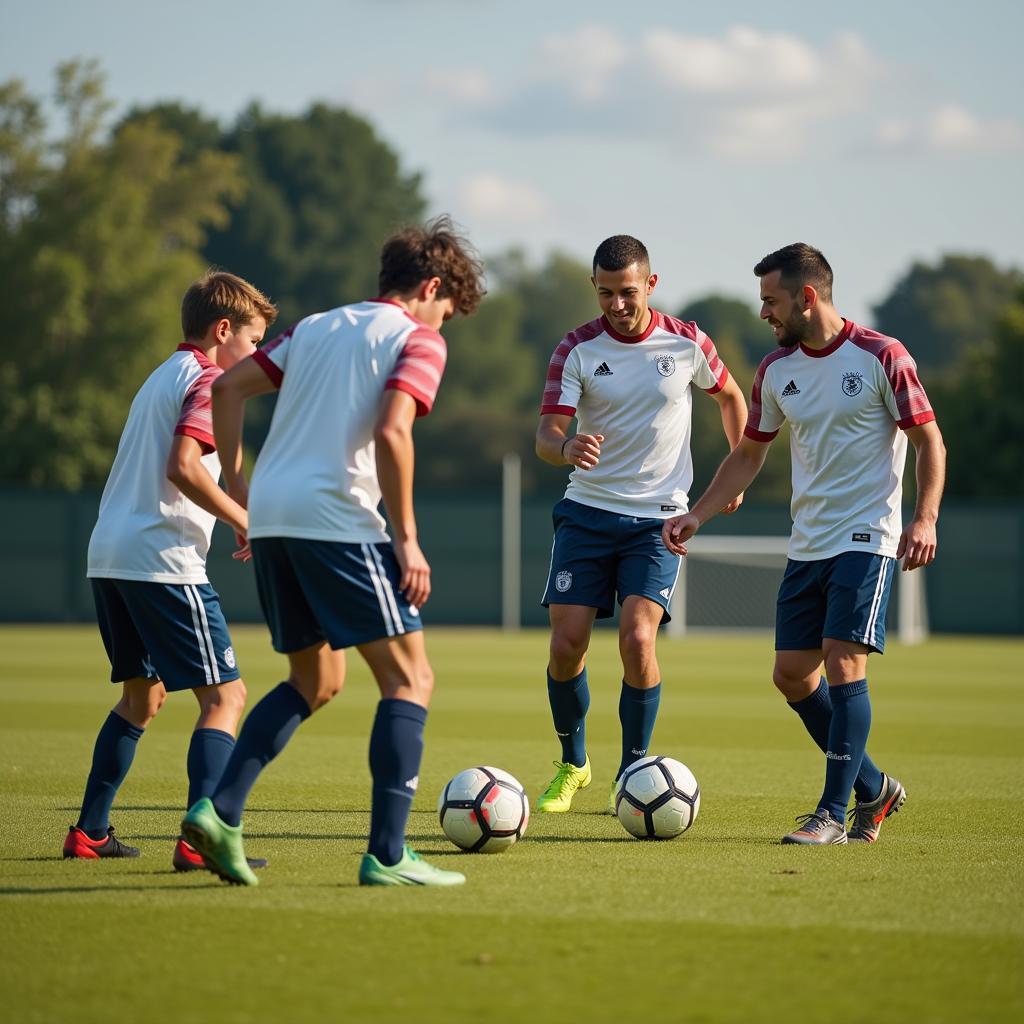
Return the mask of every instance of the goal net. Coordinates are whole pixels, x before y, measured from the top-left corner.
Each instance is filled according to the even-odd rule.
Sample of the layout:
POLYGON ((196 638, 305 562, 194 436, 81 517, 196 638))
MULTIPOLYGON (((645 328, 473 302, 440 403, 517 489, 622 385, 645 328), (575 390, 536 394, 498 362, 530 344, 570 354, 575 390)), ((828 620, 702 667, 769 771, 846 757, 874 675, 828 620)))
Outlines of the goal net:
MULTIPOLYGON (((682 636, 690 629, 774 629, 776 597, 787 559, 788 538, 775 536, 728 536, 700 535, 687 543, 689 554, 684 558, 671 603, 672 620, 666 628, 670 636, 682 636)), ((916 644, 928 639, 927 617, 922 569, 907 573, 897 571, 889 608, 888 629, 895 632, 902 644, 916 644)))

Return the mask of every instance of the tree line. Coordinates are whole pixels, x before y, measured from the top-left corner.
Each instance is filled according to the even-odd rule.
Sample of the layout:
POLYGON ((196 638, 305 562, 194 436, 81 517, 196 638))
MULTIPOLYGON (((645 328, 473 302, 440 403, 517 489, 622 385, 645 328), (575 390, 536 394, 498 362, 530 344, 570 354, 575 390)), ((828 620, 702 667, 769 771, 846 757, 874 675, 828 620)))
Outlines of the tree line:
MULTIPOLYGON (((300 115, 278 115, 253 104, 228 126, 175 102, 133 109, 112 124, 101 71, 94 62, 71 62, 58 68, 50 121, 43 101, 15 79, 0 85, 0 297, 5 343, 0 382, 0 483, 77 491, 103 483, 133 394, 150 370, 179 342, 178 303, 189 282, 212 264, 247 277, 278 302, 283 326, 310 312, 375 294, 378 246, 393 227, 429 214, 419 175, 407 169, 366 120, 344 109, 317 103, 300 115)), ((477 316, 445 327, 450 362, 435 411, 418 426, 417 490, 451 493, 495 490, 505 452, 521 452, 527 493, 557 493, 566 475, 531 456, 546 361, 563 332, 597 315, 587 265, 557 251, 535 266, 518 250, 487 255, 489 293, 477 316)), ((1024 277, 1017 268, 1000 268, 984 256, 950 253, 933 263, 914 263, 873 310, 875 327, 904 341, 919 364, 948 443, 950 495, 966 497, 1024 496, 1024 407, 1017 395, 1024 358, 1024 277)), ((756 366, 773 342, 746 299, 708 294, 668 313, 700 323, 747 392, 756 366)), ((697 488, 707 482, 725 451, 716 404, 694 400, 693 447, 697 488)), ((783 501, 789 498, 788 445, 776 443, 750 500, 783 501)), ((255 449, 273 413, 271 399, 251 404, 246 441, 255 449)))

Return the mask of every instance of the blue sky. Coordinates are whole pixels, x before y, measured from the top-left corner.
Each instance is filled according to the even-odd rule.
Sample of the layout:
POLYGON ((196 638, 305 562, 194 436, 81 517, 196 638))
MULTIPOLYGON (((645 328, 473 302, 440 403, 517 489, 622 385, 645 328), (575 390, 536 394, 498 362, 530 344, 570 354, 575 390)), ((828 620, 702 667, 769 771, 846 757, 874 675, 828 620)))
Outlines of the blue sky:
POLYGON ((56 63, 76 56, 100 58, 118 113, 133 105, 174 98, 228 122, 252 99, 273 110, 300 112, 316 99, 351 108, 367 117, 409 170, 420 171, 434 211, 449 210, 487 253, 519 245, 536 258, 557 247, 587 262, 602 237, 625 231, 645 240, 660 278, 657 303, 668 310, 712 289, 756 300, 756 282, 749 269, 766 251, 800 239, 821 246, 836 270, 836 301, 843 313, 863 320, 911 262, 951 251, 987 254, 1002 265, 1024 265, 1024 139, 1022 38, 1024 6, 1004 0, 979 0, 969 5, 864 1, 859 5, 653 3, 408 1, 150 4, 98 0, 89 4, 0 0, 0 80, 22 77, 37 94, 50 94, 56 63))

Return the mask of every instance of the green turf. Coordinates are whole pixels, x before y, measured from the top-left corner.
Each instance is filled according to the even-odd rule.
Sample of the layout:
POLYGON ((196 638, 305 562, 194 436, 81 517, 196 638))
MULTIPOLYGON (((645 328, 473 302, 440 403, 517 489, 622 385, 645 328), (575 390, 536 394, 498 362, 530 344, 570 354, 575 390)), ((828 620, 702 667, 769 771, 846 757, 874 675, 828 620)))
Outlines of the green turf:
MULTIPOLYGON (((207 874, 176 876, 169 859, 185 795, 184 758, 195 707, 189 695, 174 695, 148 731, 114 812, 118 833, 144 850, 136 862, 62 862, 62 834, 74 822, 94 736, 116 691, 103 683, 106 661, 93 629, 0 628, 0 936, 4 1019, 15 1021, 411 1022, 771 1021, 891 1022, 1008 1020, 1024 1011, 1021 827, 1024 642, 942 638, 872 660, 873 756, 906 783, 909 799, 875 846, 810 849, 778 845, 794 815, 811 810, 820 790, 821 758, 770 684, 771 643, 766 635, 662 640, 661 659, 666 686, 652 750, 685 760, 703 785, 701 815, 689 834, 663 845, 635 842, 602 810, 617 756, 619 674, 613 634, 599 632, 589 661, 593 701, 588 726, 596 783, 578 797, 578 814, 532 818, 528 836, 508 853, 492 857, 459 854, 446 842, 433 812, 445 779, 474 763, 493 763, 514 773, 534 797, 549 779, 555 754, 544 689, 545 634, 433 630, 428 641, 438 681, 410 837, 420 852, 469 876, 460 890, 359 889, 355 880, 368 822, 366 745, 376 692, 357 657, 343 695, 308 722, 256 786, 246 820, 249 852, 272 860, 258 890, 228 888, 207 874)), ((253 700, 280 679, 283 665, 259 629, 239 629, 234 635, 253 700)))

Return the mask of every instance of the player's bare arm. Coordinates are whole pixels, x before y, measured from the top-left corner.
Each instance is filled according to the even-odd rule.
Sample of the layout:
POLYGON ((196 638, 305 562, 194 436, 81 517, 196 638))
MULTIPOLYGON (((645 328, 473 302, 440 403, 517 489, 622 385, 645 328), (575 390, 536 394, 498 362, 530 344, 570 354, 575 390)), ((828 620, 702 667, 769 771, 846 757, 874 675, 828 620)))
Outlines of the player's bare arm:
MULTIPOLYGON (((247 511, 220 488, 201 461, 203 453, 200 443, 191 436, 178 435, 174 437, 166 465, 166 477, 192 502, 230 526, 240 538, 245 537, 248 527, 247 511)), ((246 545, 236 556, 248 561, 248 550, 246 545)))
MULTIPOLYGON (((747 407, 744 394, 735 379, 730 375, 724 386, 712 396, 719 405, 723 429, 731 450, 735 450, 743 435, 743 429, 747 419, 747 407)), ((743 497, 742 491, 721 509, 721 513, 730 514, 737 510, 742 503, 743 497)))
POLYGON ((552 465, 572 465, 577 468, 588 471, 598 464, 604 435, 569 434, 572 417, 559 414, 546 414, 541 416, 537 431, 535 449, 538 457, 552 465))
POLYGON ((430 567, 418 543, 413 501, 414 449, 412 432, 416 414, 416 402, 407 392, 389 388, 382 397, 374 430, 376 466, 383 501, 392 531, 394 551, 402 572, 400 588, 412 605, 421 608, 428 598, 431 590, 430 567))
POLYGON ((662 538, 667 548, 675 554, 684 555, 688 552, 684 543, 695 535, 698 529, 749 487, 763 466, 770 443, 760 442, 744 436, 721 464, 711 483, 689 513, 665 520, 662 531, 662 538))
POLYGON ((935 559, 937 545, 936 526, 945 477, 946 450, 938 425, 933 421, 907 429, 906 434, 916 451, 916 474, 917 498, 913 517, 903 531, 897 549, 897 558, 903 560, 902 569, 908 571, 927 565, 935 559))
POLYGON ((250 357, 238 363, 215 380, 212 386, 212 417, 215 442, 220 456, 222 472, 228 494, 244 507, 248 498, 248 486, 244 476, 242 464, 242 437, 245 402, 250 398, 276 390, 274 384, 256 360, 250 357))

